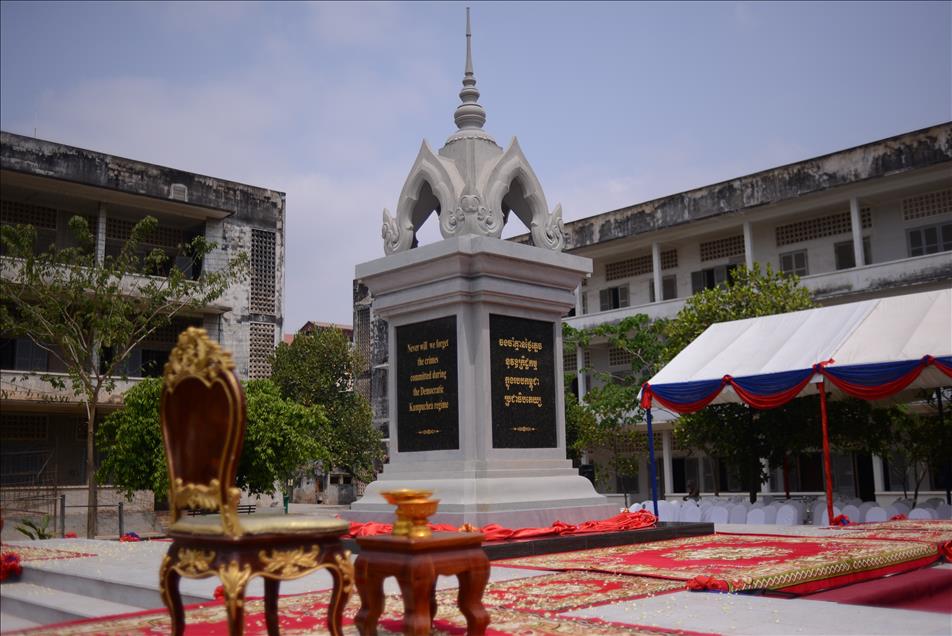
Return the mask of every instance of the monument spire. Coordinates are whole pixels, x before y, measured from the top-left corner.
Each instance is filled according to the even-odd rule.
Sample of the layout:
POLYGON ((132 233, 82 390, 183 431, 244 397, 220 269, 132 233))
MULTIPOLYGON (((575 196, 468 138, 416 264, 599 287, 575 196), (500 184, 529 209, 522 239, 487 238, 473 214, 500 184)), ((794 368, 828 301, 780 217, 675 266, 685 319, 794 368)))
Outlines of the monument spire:
POLYGON ((477 102, 480 94, 477 88, 473 68, 471 38, 470 10, 467 6, 466 13, 466 61, 464 75, 462 82, 463 86, 459 94, 462 103, 455 109, 454 120, 459 129, 481 129, 486 120, 485 108, 477 102))

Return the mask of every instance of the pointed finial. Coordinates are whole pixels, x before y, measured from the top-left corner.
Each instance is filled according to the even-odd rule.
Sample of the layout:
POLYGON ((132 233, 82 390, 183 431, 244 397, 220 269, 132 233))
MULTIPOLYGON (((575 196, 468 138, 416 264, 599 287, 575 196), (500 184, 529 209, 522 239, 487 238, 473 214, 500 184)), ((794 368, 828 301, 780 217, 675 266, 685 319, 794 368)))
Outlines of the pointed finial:
POLYGON ((485 109, 477 102, 480 94, 476 86, 476 80, 474 74, 472 60, 470 10, 467 6, 466 13, 466 62, 463 81, 463 87, 459 94, 462 103, 457 108, 454 114, 455 123, 459 129, 481 129, 486 119, 485 109))

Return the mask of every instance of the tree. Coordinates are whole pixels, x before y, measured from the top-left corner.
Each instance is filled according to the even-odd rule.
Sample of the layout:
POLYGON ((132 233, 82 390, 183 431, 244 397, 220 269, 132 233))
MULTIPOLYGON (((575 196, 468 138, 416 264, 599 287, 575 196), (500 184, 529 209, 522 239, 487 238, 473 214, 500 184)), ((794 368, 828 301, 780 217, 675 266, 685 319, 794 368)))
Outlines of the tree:
POLYGON ((278 386, 283 397, 308 406, 317 405, 323 409, 332 425, 323 442, 331 453, 326 468, 338 467, 363 481, 371 481, 377 465, 384 458, 380 432, 373 426, 371 407, 364 397, 354 390, 354 382, 361 367, 360 357, 343 333, 336 329, 322 329, 310 334, 298 334, 291 343, 280 343, 272 358, 272 381, 278 386))
MULTIPOLYGON (((331 451, 321 443, 331 425, 319 407, 302 405, 283 398, 275 384, 268 380, 255 380, 245 384, 247 423, 243 447, 237 471, 236 485, 254 494, 274 494, 276 482, 281 483, 294 476, 300 466, 309 461, 328 461, 331 451)), ((98 442, 105 455, 98 474, 100 482, 116 485, 124 495, 131 496, 136 490, 150 490, 157 494, 168 492, 169 482, 160 423, 159 409, 162 384, 161 379, 145 379, 125 393, 123 407, 106 417, 98 431, 98 442)))
MULTIPOLYGON (((630 370, 623 374, 613 374, 586 368, 597 383, 586 391, 583 403, 579 403, 573 395, 566 397, 567 442, 575 453, 584 453, 604 449, 610 450, 609 464, 617 476, 633 479, 637 474, 639 461, 637 452, 644 446, 643 436, 635 429, 635 423, 642 421, 642 411, 638 406, 637 396, 641 386, 658 368, 664 348, 664 331, 667 323, 663 320, 652 321, 645 315, 639 314, 622 319, 616 323, 606 323, 580 331, 563 324, 563 339, 566 350, 589 346, 592 340, 606 341, 610 347, 623 350, 630 358, 630 370), (569 438, 568 431, 570 427, 573 435, 569 438)), ((576 370, 565 370, 566 385, 570 385, 576 374, 576 370)))
POLYGON ((113 390, 117 377, 125 377, 124 364, 133 349, 158 328, 168 325, 174 316, 186 311, 196 311, 219 298, 229 285, 246 271, 244 256, 234 259, 220 271, 203 271, 195 281, 185 272, 197 270, 203 258, 217 246, 200 236, 178 247, 174 255, 158 248, 146 253, 141 245, 159 229, 157 220, 148 216, 137 223, 117 255, 105 254, 98 250, 85 218, 75 215, 69 222, 73 246, 36 251, 36 230, 30 225, 4 225, 0 237, 3 247, 0 316, 0 330, 6 334, 28 337, 64 366, 68 379, 44 373, 39 376, 57 389, 69 389, 84 405, 87 418, 87 537, 95 537, 98 495, 96 473, 95 422, 101 393, 113 390))
MULTIPOLYGON (((716 405, 680 418, 675 431, 684 443, 704 449, 713 458, 729 461, 747 487, 753 503, 760 485, 765 474, 760 458, 765 458, 773 464, 789 453, 797 450, 804 438, 791 436, 791 429, 786 423, 799 414, 804 405, 797 403, 758 413, 744 405, 716 405)), ((806 309, 814 306, 808 290, 800 286, 797 277, 773 271, 769 264, 763 272, 756 262, 753 268, 740 267, 732 271, 728 284, 701 291, 689 298, 677 316, 669 322, 665 331, 666 338, 664 360, 668 362, 713 323, 770 315, 806 309)))

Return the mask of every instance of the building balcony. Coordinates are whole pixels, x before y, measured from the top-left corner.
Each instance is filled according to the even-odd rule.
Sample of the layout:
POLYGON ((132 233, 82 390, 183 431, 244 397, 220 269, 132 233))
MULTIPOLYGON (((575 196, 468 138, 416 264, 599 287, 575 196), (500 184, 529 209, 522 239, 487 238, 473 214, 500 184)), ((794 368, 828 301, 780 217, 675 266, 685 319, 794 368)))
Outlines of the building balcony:
MULTIPOLYGON (((952 252, 942 252, 934 254, 907 258, 825 273, 800 277, 801 284, 810 290, 815 300, 821 304, 853 301, 869 297, 906 293, 906 288, 925 285, 944 286, 952 285, 952 252)), ((563 319, 565 323, 576 329, 583 329, 607 323, 614 323, 633 315, 644 314, 653 319, 674 317, 683 306, 685 298, 670 300, 586 314, 563 319)))
MULTIPOLYGON (((83 403, 82 398, 73 393, 69 376, 65 373, 10 370, 5 369, 0 372, 0 398, 5 408, 22 407, 26 409, 41 407, 45 410, 76 411, 83 403), (66 387, 60 390, 42 377, 49 376, 62 380, 66 387)), ((113 409, 122 406, 123 394, 143 378, 130 378, 124 379, 116 378, 111 391, 104 387, 100 394, 98 406, 113 409)))
POLYGON ((905 293, 904 288, 916 285, 941 284, 952 285, 952 252, 940 252, 932 254, 867 265, 838 271, 801 277, 801 284, 809 289, 815 300, 822 304, 829 302, 847 302, 858 299, 853 296, 864 296, 891 295, 890 292, 905 293))

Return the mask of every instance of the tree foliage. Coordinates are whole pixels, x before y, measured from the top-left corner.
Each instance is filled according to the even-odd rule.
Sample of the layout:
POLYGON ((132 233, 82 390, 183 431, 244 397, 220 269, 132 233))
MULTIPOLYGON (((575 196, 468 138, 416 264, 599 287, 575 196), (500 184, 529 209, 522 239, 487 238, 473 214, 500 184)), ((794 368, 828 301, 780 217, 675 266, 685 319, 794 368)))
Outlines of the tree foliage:
MULTIPOLYGON (((321 442, 330 426, 320 407, 302 405, 282 397, 276 385, 267 380, 255 380, 245 384, 247 411, 247 426, 236 478, 237 486, 254 494, 274 494, 277 484, 284 484, 306 462, 328 460, 330 452, 321 442)), ((101 483, 115 485, 124 495, 131 496, 136 490, 149 490, 163 497, 169 487, 167 467, 160 424, 159 408, 162 383, 160 379, 145 379, 125 393, 123 407, 106 417, 98 431, 98 442, 105 456, 97 474, 101 483)))
POLYGON ((0 230, 3 249, 0 315, 0 329, 5 334, 28 337, 66 368, 66 377, 43 373, 41 377, 57 389, 68 389, 84 403, 87 417, 87 469, 88 498, 87 537, 95 536, 97 500, 95 434, 96 412, 102 390, 112 391, 117 377, 123 377, 127 356, 155 330, 169 324, 174 316, 188 310, 197 310, 219 298, 226 288, 246 271, 246 258, 233 259, 222 271, 203 271, 196 281, 184 272, 196 267, 215 246, 200 236, 179 247, 174 255, 157 248, 146 253, 143 246, 159 227, 154 217, 143 218, 132 228, 130 236, 116 255, 99 253, 85 217, 73 216, 68 223, 72 236, 72 245, 36 251, 36 230, 30 225, 4 225, 0 230), (188 262, 188 268, 169 267, 172 262, 188 262))
MULTIPOLYGON (((566 396, 566 415, 568 443, 571 451, 579 455, 604 449, 610 450, 609 466, 617 476, 634 479, 638 471, 639 458, 644 436, 633 426, 642 419, 642 411, 637 405, 637 396, 641 386, 658 369, 664 349, 665 320, 651 321, 646 315, 638 314, 614 323, 607 323, 583 330, 577 330, 567 325, 563 326, 564 347, 569 351, 579 347, 586 348, 594 341, 607 343, 610 347, 623 350, 630 356, 630 369, 622 374, 614 374, 586 367, 582 370, 592 378, 594 386, 588 387, 582 405, 571 395, 566 396)), ((576 374, 576 370, 566 370, 566 385, 570 385, 576 374)), ((603 482, 603 476, 597 473, 597 478, 603 482)))
POLYGON ((272 380, 279 388, 282 396, 305 405, 318 405, 324 410, 331 425, 321 443, 329 450, 327 466, 342 469, 364 481, 371 481, 377 465, 384 458, 380 434, 372 422, 372 412, 368 401, 353 388, 361 366, 360 357, 339 329, 322 329, 310 334, 298 334, 291 343, 280 343, 272 359, 272 380))

